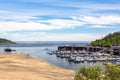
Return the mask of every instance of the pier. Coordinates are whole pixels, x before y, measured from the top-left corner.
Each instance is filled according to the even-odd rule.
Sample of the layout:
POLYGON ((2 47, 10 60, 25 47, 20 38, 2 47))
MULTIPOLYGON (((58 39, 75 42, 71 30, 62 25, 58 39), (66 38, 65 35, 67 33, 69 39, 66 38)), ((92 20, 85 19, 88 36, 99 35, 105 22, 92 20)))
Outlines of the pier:
MULTIPOLYGON (((78 63, 81 62, 86 62, 84 61, 91 62, 95 62, 100 61, 98 62, 111 61, 120 60, 120 57, 117 57, 113 54, 107 53, 106 48, 100 47, 86 46, 58 46, 58 50, 54 51, 52 51, 48 54, 51 54, 49 55, 56 54, 56 56, 61 58, 65 58, 70 62, 78 63)), ((110 50, 109 48, 108 50, 110 50)))
POLYGON ((102 50, 104 49, 102 47, 98 47, 88 46, 58 46, 58 51, 81 51, 85 50, 83 51, 94 52, 100 52, 98 51, 102 50))

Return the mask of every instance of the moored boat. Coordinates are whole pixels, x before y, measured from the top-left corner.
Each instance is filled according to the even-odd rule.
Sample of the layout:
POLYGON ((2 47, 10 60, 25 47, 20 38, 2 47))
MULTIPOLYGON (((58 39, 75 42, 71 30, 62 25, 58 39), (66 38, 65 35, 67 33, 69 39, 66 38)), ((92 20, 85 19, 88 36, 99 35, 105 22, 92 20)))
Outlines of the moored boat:
POLYGON ((68 61, 74 61, 75 60, 75 56, 70 56, 68 59, 68 61))
POLYGON ((10 48, 5 48, 4 51, 7 52, 11 52, 13 50, 10 48))
POLYGON ((81 57, 76 57, 74 61, 75 63, 84 62, 84 59, 81 57))

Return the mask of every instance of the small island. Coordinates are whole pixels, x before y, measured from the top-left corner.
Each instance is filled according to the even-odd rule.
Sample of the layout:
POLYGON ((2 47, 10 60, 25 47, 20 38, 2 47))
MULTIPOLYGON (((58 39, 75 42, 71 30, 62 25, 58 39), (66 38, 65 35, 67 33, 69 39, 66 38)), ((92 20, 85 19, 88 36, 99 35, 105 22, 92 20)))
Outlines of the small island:
POLYGON ((0 39, 0 44, 14 44, 16 43, 12 41, 7 39, 1 38, 0 39))

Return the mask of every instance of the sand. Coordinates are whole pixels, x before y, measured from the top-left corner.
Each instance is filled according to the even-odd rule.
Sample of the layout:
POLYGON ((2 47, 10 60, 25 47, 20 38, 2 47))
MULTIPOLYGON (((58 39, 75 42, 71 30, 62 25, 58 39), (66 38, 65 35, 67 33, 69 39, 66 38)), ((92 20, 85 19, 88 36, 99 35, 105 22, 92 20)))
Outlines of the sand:
POLYGON ((74 76, 74 71, 72 70, 63 69, 52 65, 45 61, 32 58, 29 57, 23 54, 0 54, 0 80, 73 80, 74 76))

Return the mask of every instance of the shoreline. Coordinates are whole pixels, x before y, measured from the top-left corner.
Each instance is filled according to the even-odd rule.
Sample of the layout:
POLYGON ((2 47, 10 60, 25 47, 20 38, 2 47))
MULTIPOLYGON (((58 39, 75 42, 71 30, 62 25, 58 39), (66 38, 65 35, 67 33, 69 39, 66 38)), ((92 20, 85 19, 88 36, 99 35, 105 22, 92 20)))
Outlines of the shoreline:
POLYGON ((24 54, 7 54, 1 53, 3 54, 0 54, 0 80, 73 80, 74 76, 74 72, 73 70, 63 69, 59 67, 55 66, 51 64, 46 61, 34 58, 30 58, 28 55, 24 54))

